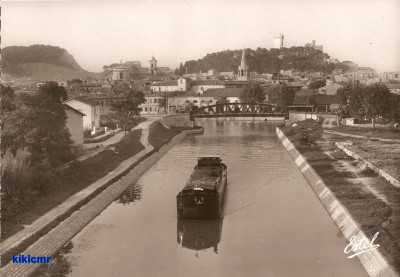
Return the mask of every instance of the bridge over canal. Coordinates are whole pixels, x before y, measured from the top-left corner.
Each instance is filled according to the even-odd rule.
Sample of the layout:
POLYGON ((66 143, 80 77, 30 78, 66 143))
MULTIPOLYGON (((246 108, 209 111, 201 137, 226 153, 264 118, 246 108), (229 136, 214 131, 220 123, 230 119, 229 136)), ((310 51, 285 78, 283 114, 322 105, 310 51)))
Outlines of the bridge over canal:
POLYGON ((288 115, 277 111, 277 106, 273 104, 265 103, 224 103, 222 104, 218 104, 200 107, 193 110, 190 112, 191 119, 196 118, 204 118, 227 117, 278 117, 280 118, 288 115))

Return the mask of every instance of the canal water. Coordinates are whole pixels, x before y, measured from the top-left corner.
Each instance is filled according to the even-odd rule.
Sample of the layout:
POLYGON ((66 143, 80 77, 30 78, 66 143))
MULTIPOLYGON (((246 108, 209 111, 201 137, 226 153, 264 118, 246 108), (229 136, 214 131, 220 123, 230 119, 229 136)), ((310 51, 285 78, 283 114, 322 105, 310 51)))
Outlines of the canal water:
POLYGON ((203 135, 190 136, 172 149, 122 195, 64 247, 51 267, 37 274, 40 276, 185 276, 367 276, 357 258, 347 259, 343 251, 347 244, 274 133, 276 124, 264 122, 213 120, 202 120, 198 122, 206 130, 203 135), (183 187, 197 162, 197 157, 208 154, 221 156, 228 167, 228 182, 224 206, 224 218, 220 220, 193 221, 177 219, 175 196, 183 187))

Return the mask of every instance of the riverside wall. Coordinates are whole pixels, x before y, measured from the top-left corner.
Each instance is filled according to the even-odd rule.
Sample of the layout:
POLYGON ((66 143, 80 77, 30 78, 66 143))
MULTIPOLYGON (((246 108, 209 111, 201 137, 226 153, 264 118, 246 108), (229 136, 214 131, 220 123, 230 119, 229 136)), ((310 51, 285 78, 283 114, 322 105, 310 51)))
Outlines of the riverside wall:
MULTIPOLYGON (((332 191, 328 188, 320 177, 280 129, 277 126, 276 133, 284 146, 311 187, 338 228, 346 239, 348 242, 353 237, 355 237, 357 241, 367 237, 363 232, 356 221, 352 217, 345 207, 341 204, 332 191)), ((359 254, 358 257, 368 274, 373 277, 399 277, 398 273, 393 269, 376 247, 375 249, 359 254)))
POLYGON ((191 121, 190 119, 190 115, 188 114, 179 114, 175 115, 169 115, 163 116, 161 120, 163 124, 169 127, 194 127, 194 121, 191 121))

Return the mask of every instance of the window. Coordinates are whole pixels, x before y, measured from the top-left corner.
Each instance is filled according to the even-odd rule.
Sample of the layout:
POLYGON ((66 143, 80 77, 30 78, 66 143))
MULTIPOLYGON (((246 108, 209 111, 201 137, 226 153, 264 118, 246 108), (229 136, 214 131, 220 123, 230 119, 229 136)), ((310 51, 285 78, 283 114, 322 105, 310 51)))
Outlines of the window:
POLYGON ((145 106, 144 111, 147 112, 147 107, 146 108, 145 106))
POLYGON ((149 112, 152 112, 152 107, 149 107, 149 112))

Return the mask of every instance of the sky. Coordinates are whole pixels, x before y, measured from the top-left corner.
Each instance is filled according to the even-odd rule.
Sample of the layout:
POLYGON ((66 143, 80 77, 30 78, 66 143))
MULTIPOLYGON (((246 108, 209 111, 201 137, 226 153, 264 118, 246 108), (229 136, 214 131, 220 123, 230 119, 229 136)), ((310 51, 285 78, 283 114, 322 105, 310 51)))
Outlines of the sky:
POLYGON ((400 0, 232 0, 228 1, 192 0, 172 0, 156 1, 131 0, 98 1, 94 0, 68 1, 25 1, 9 0, 2 2, 1 16, 2 24, 2 46, 43 44, 57 46, 66 49, 84 69, 94 72, 101 72, 103 66, 122 61, 139 60, 145 68, 153 54, 158 61, 158 66, 167 66, 174 69, 182 62, 200 59, 208 53, 245 48, 273 48, 273 37, 283 33, 285 47, 301 46, 313 40, 324 46, 324 52, 341 61, 350 60, 361 66, 369 66, 381 72, 400 71, 400 0))

